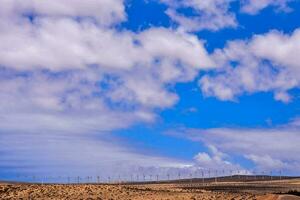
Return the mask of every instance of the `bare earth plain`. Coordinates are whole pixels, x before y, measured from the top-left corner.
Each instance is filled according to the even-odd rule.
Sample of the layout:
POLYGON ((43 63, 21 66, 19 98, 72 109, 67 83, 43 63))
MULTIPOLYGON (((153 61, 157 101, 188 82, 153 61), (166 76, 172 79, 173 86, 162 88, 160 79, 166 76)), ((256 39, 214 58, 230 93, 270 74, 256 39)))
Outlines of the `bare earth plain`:
POLYGON ((35 184, 13 183, 0 183, 0 199, 51 199, 55 200, 64 199, 76 199, 121 200, 214 200, 218 199, 223 200, 300 200, 299 194, 287 194, 291 191, 300 191, 300 179, 276 180, 263 180, 259 181, 249 180, 240 181, 232 180, 230 181, 222 180, 216 183, 212 180, 204 183, 199 179, 195 179, 193 180, 154 183, 110 184, 35 184))

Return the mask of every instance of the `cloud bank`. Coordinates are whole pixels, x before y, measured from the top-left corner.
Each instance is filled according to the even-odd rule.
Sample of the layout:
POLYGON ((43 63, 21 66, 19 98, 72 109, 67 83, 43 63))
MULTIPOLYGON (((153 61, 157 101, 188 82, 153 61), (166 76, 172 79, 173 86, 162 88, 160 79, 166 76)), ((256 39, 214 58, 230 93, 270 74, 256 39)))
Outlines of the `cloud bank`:
MULTIPOLYGON (((286 125, 280 127, 266 128, 219 128, 198 130, 196 129, 189 129, 182 131, 186 134, 181 134, 182 137, 187 137, 194 141, 202 142, 210 148, 213 148, 216 153, 214 153, 212 158, 208 156, 204 153, 200 153, 198 156, 204 165, 211 162, 215 166, 221 163, 221 166, 225 166, 229 164, 230 158, 238 157, 242 157, 252 162, 254 166, 249 170, 254 170, 257 172, 271 172, 269 171, 277 172, 281 171, 289 174, 296 175, 299 173, 300 160, 298 155, 300 150, 298 146, 300 139, 299 131, 300 127, 296 124, 300 121, 297 118, 296 120, 286 125), (227 161, 223 159, 227 157, 227 161)), ((231 163, 235 163, 233 160, 231 163)))

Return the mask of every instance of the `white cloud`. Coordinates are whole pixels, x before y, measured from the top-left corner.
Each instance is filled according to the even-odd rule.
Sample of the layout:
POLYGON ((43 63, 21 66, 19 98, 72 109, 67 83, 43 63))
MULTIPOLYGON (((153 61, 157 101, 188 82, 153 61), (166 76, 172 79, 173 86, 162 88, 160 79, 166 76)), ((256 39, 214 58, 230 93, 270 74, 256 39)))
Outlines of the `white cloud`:
POLYGON ((46 17, 53 17, 88 18, 92 18, 96 20, 98 24, 103 25, 109 25, 113 24, 118 23, 125 20, 126 18, 125 8, 123 0, 92 0, 86 1, 82 4, 82 0, 46 0, 42 1, 36 0, 1 0, 0 16, 9 18, 14 17, 17 15, 36 15, 46 17))
POLYGON ((277 92, 276 94, 275 92, 274 98, 279 101, 286 102, 284 103, 289 103, 291 100, 291 96, 285 92, 277 92))
POLYGON ((109 176, 115 179, 118 175, 127 176, 137 173, 149 173, 150 167, 155 167, 157 172, 161 172, 166 169, 175 168, 179 169, 189 165, 183 161, 152 155, 149 151, 142 154, 138 153, 132 148, 128 148, 126 144, 120 143, 117 138, 109 137, 105 139, 94 137, 68 135, 58 132, 50 134, 48 133, 32 134, 22 131, 23 132, 7 134, 0 133, 1 155, 0 161, 2 169, 1 175, 8 173, 14 175, 18 174, 22 176, 35 176, 39 177, 44 176, 53 176, 57 178, 59 176, 70 176, 74 177, 81 176, 94 176, 98 175, 105 179, 109 176))
POLYGON ((104 77, 94 77, 93 72, 82 72, 82 71, 70 73, 58 74, 38 72, 24 73, 8 72, 2 70, 0 94, 0 103, 1 101, 0 114, 1 118, 0 127, 0 131, 20 131, 24 130, 37 133, 42 132, 67 132, 71 134, 80 133, 111 131, 117 128, 124 128, 137 121, 153 121, 154 115, 150 113, 142 108, 130 111, 109 109, 105 102, 103 90, 96 85, 94 78, 101 81, 104 77))
POLYGON ((293 120, 290 124, 291 125, 295 127, 300 127, 300 118, 297 118, 293 120))
POLYGON ((208 147, 209 153, 203 152, 198 153, 194 158, 196 162, 196 165, 204 169, 215 169, 232 170, 241 169, 241 167, 240 166, 229 161, 229 156, 219 151, 216 147, 212 145, 208 145, 208 147))
POLYGON ((214 53, 214 60, 220 68, 212 75, 206 75, 198 82, 205 95, 210 96, 215 96, 223 100, 233 100, 239 95, 246 93, 265 92, 270 91, 274 93, 274 99, 285 102, 289 102, 292 98, 288 93, 290 89, 299 88, 300 84, 300 61, 297 52, 299 52, 300 40, 300 32, 297 28, 292 34, 286 34, 276 31, 271 31, 268 33, 261 35, 257 35, 248 41, 234 41, 228 42, 227 46, 223 49, 217 49, 214 53))
MULTIPOLYGON (((295 126, 297 122, 296 120, 295 122, 279 127, 259 129, 221 128, 201 130, 193 129, 185 131, 186 135, 191 139, 195 141, 201 141, 206 145, 215 147, 219 151, 232 158, 239 156, 252 161, 255 165, 255 168, 259 170, 275 170, 277 171, 282 170, 286 173, 294 174, 299 173, 300 160, 298 156, 300 152, 299 144, 300 140, 299 131, 299 127, 295 126)), ((217 156, 216 160, 204 154, 200 154, 203 161, 209 162, 217 160, 222 161, 222 156, 217 156)), ((223 162, 222 165, 226 165, 223 162)))
POLYGON ((141 44, 152 56, 160 58, 166 58, 181 63, 184 67, 184 65, 193 66, 199 69, 211 68, 214 65, 205 49, 202 41, 198 39, 195 35, 185 33, 185 32, 176 31, 175 33, 169 30, 158 28, 160 29, 151 29, 140 34, 140 38, 141 44))
POLYGON ((199 0, 159 0, 163 3, 168 5, 169 7, 166 12, 167 15, 183 29, 187 31, 195 31, 206 30, 217 31, 224 28, 234 28, 238 26, 238 22, 236 18, 236 14, 239 10, 244 13, 253 15, 258 13, 262 10, 268 7, 273 7, 278 9, 282 11, 289 11, 292 9, 287 6, 289 2, 296 1, 294 0, 244 0, 240 1, 234 0, 205 0, 207 1, 199 0), (240 5, 236 12, 232 11, 233 10, 232 6, 234 3, 240 5), (181 11, 185 9, 189 11, 183 12, 181 11))
POLYGON ((300 29, 296 29, 292 34, 285 34, 278 31, 272 31, 264 35, 258 35, 254 36, 250 45, 251 50, 257 57, 271 61, 274 65, 278 65, 285 68, 290 68, 298 72, 300 71, 299 63, 300 61, 298 54, 296 53, 300 51, 300 29))
POLYGON ((200 68, 206 68, 211 66, 212 64, 201 42, 194 36, 166 29, 153 28, 137 34, 127 31, 120 32, 112 29, 101 28, 93 23, 86 21, 80 23, 70 19, 54 19, 44 18, 42 19, 37 19, 34 24, 27 22, 21 25, 17 24, 1 32, 0 39, 1 43, 0 60, 2 65, 22 70, 41 68, 57 71, 67 69, 84 69, 91 65, 96 65, 102 68, 106 68, 129 69, 135 66, 143 66, 155 64, 155 60, 159 59, 163 62, 174 65, 178 62, 185 66, 200 68), (192 55, 192 59, 188 58, 192 55))
POLYGON ((277 8, 281 9, 279 10, 283 10, 287 11, 291 9, 288 7, 288 3, 294 1, 292 0, 243 0, 242 3, 242 11, 249 14, 256 14, 260 11, 270 6, 277 8))
POLYGON ((82 69, 90 65, 96 64, 105 67, 124 68, 128 68, 135 64, 138 60, 138 50, 134 45, 130 33, 118 33, 113 30, 100 28, 96 25, 87 21, 80 23, 70 19, 54 19, 44 18, 42 19, 37 19, 35 25, 27 21, 21 25, 16 24, 12 27, 2 32, 0 36, 1 44, 0 60, 2 65, 22 70, 41 68, 59 71, 65 69, 82 69), (126 56, 124 50, 127 49, 126 56), (13 47, 11 44, 15 44, 13 47))
POLYGON ((288 164, 286 164, 280 160, 278 159, 274 159, 272 158, 268 155, 260 156, 262 155, 256 156, 258 155, 247 155, 246 158, 254 162, 256 166, 259 166, 259 168, 264 169, 270 170, 275 169, 282 169, 288 166, 288 164))
POLYGON ((170 6, 170 7, 166 12, 172 20, 176 22, 183 28, 188 31, 196 31, 206 29, 214 31, 227 27, 233 27, 237 26, 235 15, 229 11, 230 4, 233 0, 210 0, 206 1, 198 0, 189 0, 185 1, 171 0, 160 0, 170 6), (194 10, 195 15, 188 16, 179 12, 178 9, 181 8, 189 8, 194 10))

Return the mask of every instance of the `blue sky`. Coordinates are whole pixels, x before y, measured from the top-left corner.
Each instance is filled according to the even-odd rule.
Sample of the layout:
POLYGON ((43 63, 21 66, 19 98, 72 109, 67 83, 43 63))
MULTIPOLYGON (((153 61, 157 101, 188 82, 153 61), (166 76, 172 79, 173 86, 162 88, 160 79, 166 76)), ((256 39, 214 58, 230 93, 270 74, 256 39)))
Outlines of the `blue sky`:
POLYGON ((298 145, 300 141, 300 61, 298 55, 300 51, 300 3, 296 0, 241 1, 213 0, 208 1, 194 0, 117 0, 106 2, 99 0, 93 0, 88 3, 78 0, 70 5, 67 0, 25 1, 21 4, 14 0, 9 2, 0 0, 1 5, 0 12, 0 64, 1 68, 0 111, 0 179, 25 179, 29 177, 95 175, 107 176, 116 174, 149 173, 186 172, 211 169, 271 171, 283 170, 286 174, 299 175, 300 162, 298 145))

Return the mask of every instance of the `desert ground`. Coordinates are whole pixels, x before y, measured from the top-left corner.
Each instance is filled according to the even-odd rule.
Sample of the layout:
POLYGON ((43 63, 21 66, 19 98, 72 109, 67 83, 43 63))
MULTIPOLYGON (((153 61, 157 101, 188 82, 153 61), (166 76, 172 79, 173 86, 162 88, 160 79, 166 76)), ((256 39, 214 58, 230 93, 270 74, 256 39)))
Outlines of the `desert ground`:
POLYGON ((204 183, 199 180, 176 182, 145 183, 99 184, 36 184, 14 183, 0 183, 0 199, 71 199, 82 199, 117 200, 199 200, 217 200, 215 199, 225 200, 300 200, 299 193, 296 193, 295 191, 300 191, 300 179, 291 179, 287 180, 251 181, 235 181, 210 182, 204 183), (294 191, 293 196, 290 191, 294 191))

